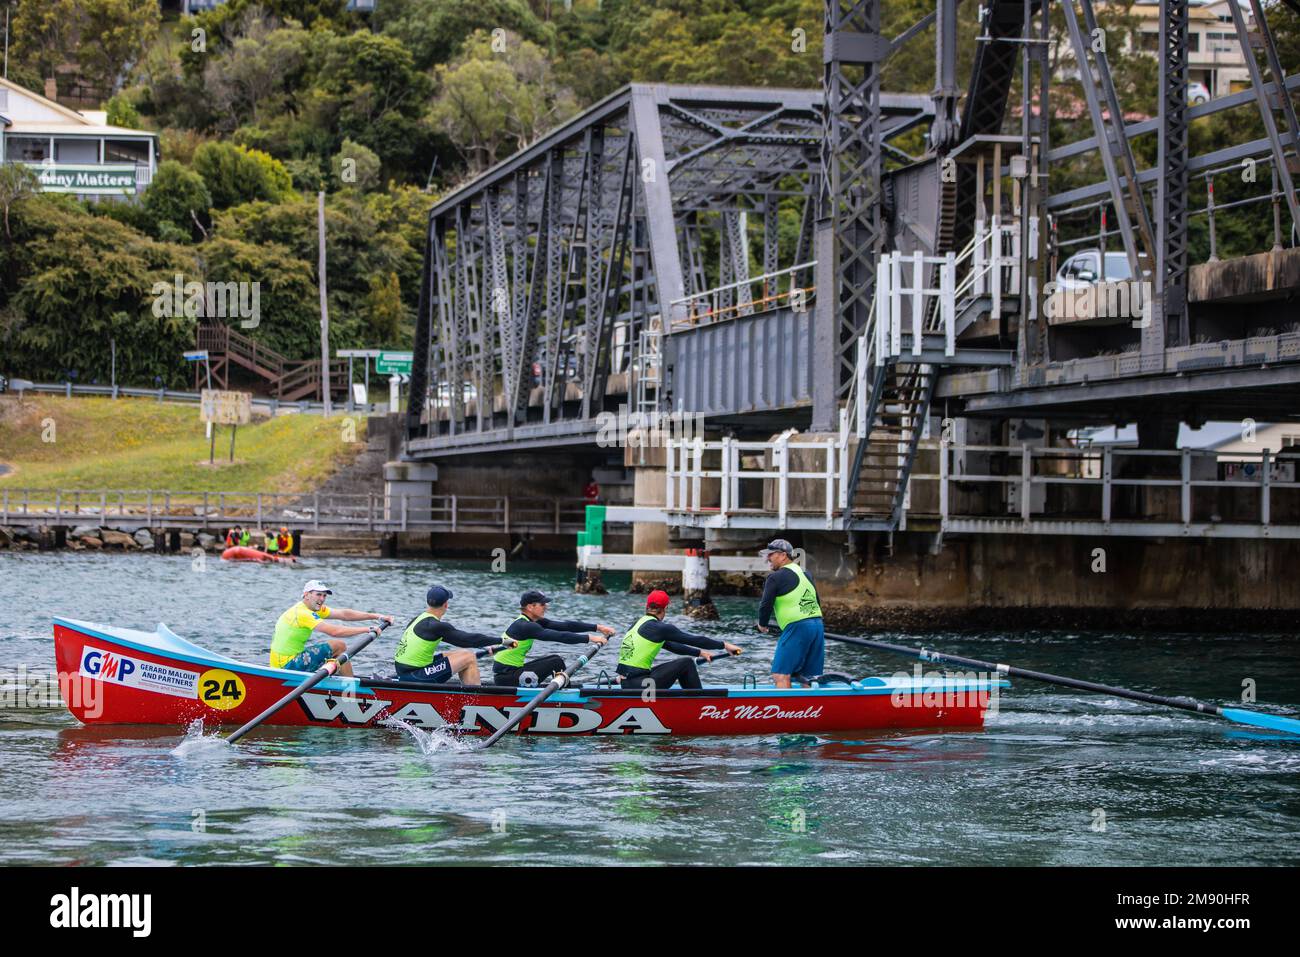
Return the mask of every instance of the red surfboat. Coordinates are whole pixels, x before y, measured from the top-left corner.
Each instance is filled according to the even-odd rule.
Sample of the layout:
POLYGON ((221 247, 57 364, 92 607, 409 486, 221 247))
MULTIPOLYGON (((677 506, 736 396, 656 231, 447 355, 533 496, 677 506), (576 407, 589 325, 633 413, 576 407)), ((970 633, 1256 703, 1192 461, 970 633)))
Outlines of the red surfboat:
POLYGON ((232 546, 222 551, 221 558, 228 561, 276 562, 290 564, 297 562, 295 557, 269 553, 262 550, 246 546, 232 546))
MULTIPOLYGON (((769 684, 662 690, 651 696, 601 683, 560 690, 526 719, 519 731, 524 734, 759 735, 920 728, 980 728, 990 703, 1008 682, 975 675, 901 675, 829 682, 812 688, 778 689, 769 684)), ((65 702, 75 718, 88 724, 186 725, 198 718, 210 725, 243 725, 307 678, 305 673, 246 663, 190 642, 160 624, 153 633, 62 618, 53 619, 57 666, 65 702)), ((392 718, 423 729, 454 728, 464 734, 485 734, 503 726, 539 689, 400 682, 384 677, 330 677, 267 720, 266 725, 348 728, 377 727, 392 718)))

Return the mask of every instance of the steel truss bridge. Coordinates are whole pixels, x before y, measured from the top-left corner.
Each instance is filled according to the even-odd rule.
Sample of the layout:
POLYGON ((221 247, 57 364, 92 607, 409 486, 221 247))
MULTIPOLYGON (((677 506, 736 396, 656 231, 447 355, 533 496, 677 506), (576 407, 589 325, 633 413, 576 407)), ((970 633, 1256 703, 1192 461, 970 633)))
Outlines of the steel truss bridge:
MULTIPOLYGON (((1300 286, 1300 209, 1293 180, 1300 137, 1292 93, 1300 84, 1281 64, 1268 20, 1300 15, 1300 3, 1229 5, 1251 80, 1249 89, 1193 106, 1188 104, 1190 4, 1177 0, 1159 4, 1157 115, 1126 115, 1111 72, 1114 57, 1139 55, 1097 43, 1096 0, 987 0, 975 36, 958 37, 957 0, 936 0, 934 11, 895 38, 880 34, 880 0, 826 0, 822 91, 633 84, 443 198, 429 215, 405 451, 413 459, 591 445, 609 414, 702 416, 711 435, 769 444, 768 455, 786 455, 772 434, 791 429, 834 443, 841 466, 834 528, 892 531, 903 521, 920 440, 943 418, 964 422, 967 442, 996 445, 1021 437, 1096 423, 1138 423, 1142 448, 1171 448, 1178 423, 1222 418, 1295 419, 1300 408, 1300 325, 1287 318, 1285 303, 1300 286), (1228 261, 1215 256, 1214 178, 1238 174, 1244 163, 1259 169, 1254 192, 1229 204, 1273 220, 1272 242, 1228 261), (900 48, 933 36, 936 80, 929 95, 882 92, 880 69, 900 48), (1259 135, 1209 153, 1192 153, 1190 123, 1227 111, 1258 125, 1259 135), (1101 273, 1079 282, 1099 293, 1083 307, 1054 287, 1058 266, 1091 249, 1101 273), (1083 100, 1062 94, 1048 64, 1056 42, 1083 87, 1083 100), (1049 172, 1067 168, 1096 169, 1097 181, 1052 193, 1049 172), (1078 115, 1079 139, 1053 144, 1047 116, 1078 115), (1142 305, 1115 315, 1098 305, 1129 285, 1142 305), (1211 261, 1191 263, 1192 225, 1210 230, 1211 261), (958 42, 974 44, 973 68, 964 86, 957 80, 958 42)), ((708 524, 684 511, 666 518, 673 524, 708 524)), ((710 464, 696 457, 691 475, 709 474, 710 464)), ((770 527, 793 527, 773 507, 770 527)))

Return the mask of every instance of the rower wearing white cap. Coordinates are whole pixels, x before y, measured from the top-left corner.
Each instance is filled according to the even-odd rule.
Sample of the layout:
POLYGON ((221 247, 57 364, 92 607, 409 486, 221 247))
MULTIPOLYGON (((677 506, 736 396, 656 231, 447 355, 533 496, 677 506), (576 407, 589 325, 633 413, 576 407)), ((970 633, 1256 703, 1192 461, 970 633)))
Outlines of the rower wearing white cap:
MULTIPOLYGON (((304 585, 301 601, 285 611, 278 619, 270 652, 270 666, 295 671, 315 672, 327 660, 343 652, 346 647, 345 639, 365 633, 367 628, 336 624, 335 621, 385 621, 392 625, 394 616, 345 608, 330 608, 325 605, 326 597, 334 593, 323 581, 311 580, 304 585), (327 637, 323 640, 307 643, 318 633, 327 637)), ((339 673, 352 675, 351 663, 345 663, 339 673)))

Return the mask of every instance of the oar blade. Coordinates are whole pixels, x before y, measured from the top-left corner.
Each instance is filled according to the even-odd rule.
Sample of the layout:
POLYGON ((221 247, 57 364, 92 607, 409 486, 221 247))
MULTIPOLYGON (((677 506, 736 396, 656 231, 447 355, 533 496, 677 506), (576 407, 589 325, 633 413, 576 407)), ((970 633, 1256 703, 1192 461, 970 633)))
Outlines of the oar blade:
POLYGON ((1300 720, 1293 718, 1266 713, 1241 709, 1224 708, 1219 710, 1223 717, 1234 722, 1281 732, 1292 735, 1300 736, 1300 720))

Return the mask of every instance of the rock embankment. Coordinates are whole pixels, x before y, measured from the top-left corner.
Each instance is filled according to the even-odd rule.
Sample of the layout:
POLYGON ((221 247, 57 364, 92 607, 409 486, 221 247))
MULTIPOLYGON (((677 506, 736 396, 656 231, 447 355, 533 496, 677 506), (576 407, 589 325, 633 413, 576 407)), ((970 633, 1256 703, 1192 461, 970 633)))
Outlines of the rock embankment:
POLYGON ((74 551, 172 551, 178 549, 189 551, 197 547, 206 552, 220 553, 224 548, 224 540, 213 533, 182 531, 173 535, 162 529, 151 529, 144 527, 122 527, 108 528, 91 525, 80 525, 70 529, 54 528, 42 525, 0 526, 0 549, 25 550, 39 550, 62 548, 74 551))

